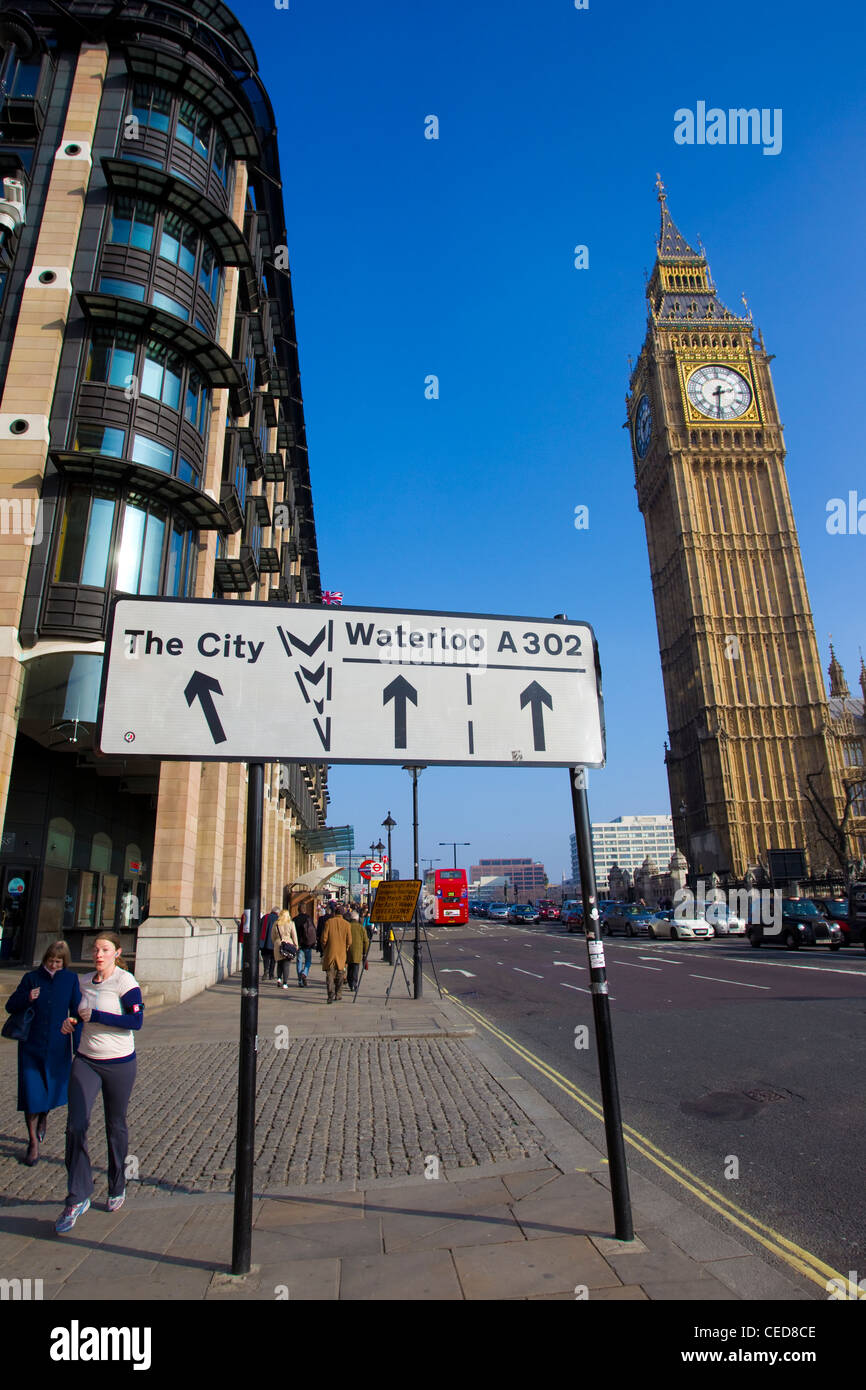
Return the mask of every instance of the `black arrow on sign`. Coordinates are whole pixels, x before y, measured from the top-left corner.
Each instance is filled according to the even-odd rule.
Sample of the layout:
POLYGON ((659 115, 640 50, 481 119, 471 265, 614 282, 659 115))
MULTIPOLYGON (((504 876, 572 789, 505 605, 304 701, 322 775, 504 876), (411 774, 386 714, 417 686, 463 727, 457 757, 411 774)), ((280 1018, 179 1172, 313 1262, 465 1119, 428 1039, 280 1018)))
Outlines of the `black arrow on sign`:
POLYGON ((416 689, 401 675, 395 678, 386 688, 383 693, 383 705, 387 705, 393 698, 395 704, 395 749, 405 749, 407 745, 407 701, 411 700, 414 705, 418 704, 416 689))
POLYGON ((196 670, 186 686, 184 694, 190 708, 197 697, 200 701, 214 744, 226 741, 226 735, 218 715, 214 701, 214 694, 224 694, 218 679, 196 670))
POLYGON ((538 682, 534 681, 521 693, 520 702, 521 709, 525 708, 527 704, 531 704, 534 747, 535 751, 544 751, 546 747, 544 731, 542 705, 546 705, 552 712, 553 703, 550 695, 538 682))

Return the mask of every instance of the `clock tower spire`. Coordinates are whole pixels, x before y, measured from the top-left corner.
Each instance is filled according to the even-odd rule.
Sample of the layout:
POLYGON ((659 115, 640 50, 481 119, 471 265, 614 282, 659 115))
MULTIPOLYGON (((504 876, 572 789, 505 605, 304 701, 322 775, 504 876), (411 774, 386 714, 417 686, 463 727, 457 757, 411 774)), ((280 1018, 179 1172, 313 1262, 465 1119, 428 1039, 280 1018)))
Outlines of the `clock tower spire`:
POLYGON ((648 320, 645 342, 631 376, 626 401, 639 507, 645 519, 669 728, 666 759, 677 844, 695 871, 739 877, 765 860, 768 848, 802 848, 818 854, 817 835, 805 795, 807 773, 822 773, 824 795, 831 804, 841 805, 840 774, 834 741, 826 736, 829 712, 784 465, 785 446, 767 355, 747 307, 736 315, 719 298, 703 248, 695 251, 674 223, 660 176, 656 184, 661 215, 656 260, 646 288, 648 320))

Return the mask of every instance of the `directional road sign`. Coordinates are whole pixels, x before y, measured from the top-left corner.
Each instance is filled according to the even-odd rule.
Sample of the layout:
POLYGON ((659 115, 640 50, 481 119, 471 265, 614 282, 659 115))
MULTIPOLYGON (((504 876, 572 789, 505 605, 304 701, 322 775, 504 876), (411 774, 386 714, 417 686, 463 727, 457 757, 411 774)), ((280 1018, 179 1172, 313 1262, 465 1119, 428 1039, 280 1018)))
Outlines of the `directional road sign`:
POLYGON ((110 756, 144 755, 161 759, 487 765, 603 766, 605 757, 603 717, 595 637, 589 624, 565 620, 451 613, 129 597, 114 601, 100 700, 99 751, 110 756))

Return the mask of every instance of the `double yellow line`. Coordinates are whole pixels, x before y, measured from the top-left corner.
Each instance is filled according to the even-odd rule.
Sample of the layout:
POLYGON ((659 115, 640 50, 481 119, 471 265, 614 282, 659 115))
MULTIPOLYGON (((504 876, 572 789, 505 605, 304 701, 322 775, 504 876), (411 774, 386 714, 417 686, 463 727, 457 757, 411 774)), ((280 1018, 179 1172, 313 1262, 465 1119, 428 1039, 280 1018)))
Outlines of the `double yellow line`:
MULTIPOLYGON (((625 1142, 701 1201, 796 1271, 826 1292, 829 1280, 839 1280, 849 1297, 865 1299, 866 1294, 845 1276, 739 1207, 723 1194, 710 1186, 633 1128, 623 1124, 625 1142)), ((443 993, 477 1023, 488 1031, 524 1061, 558 1087, 596 1119, 603 1123, 604 1117, 601 1105, 560 1073, 456 996, 443 988, 443 993)))

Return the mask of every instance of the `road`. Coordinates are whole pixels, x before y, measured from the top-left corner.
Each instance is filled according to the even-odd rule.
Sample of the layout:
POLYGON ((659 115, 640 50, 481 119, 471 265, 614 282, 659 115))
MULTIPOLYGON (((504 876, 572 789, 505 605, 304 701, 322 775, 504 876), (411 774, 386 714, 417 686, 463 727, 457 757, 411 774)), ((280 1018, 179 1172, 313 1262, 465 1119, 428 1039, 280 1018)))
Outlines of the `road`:
MULTIPOLYGON (((697 1195, 629 1144, 628 1163, 725 1228, 726 1220, 703 1189, 705 1185, 836 1270, 866 1274, 866 1119, 862 1098, 866 1058, 866 954, 855 948, 836 953, 818 948, 791 953, 719 938, 707 943, 661 943, 605 937, 615 1050, 624 1122, 701 1181, 697 1195)), ((523 929, 483 921, 430 933, 442 986, 588 1096, 600 1099, 585 940, 550 923, 523 929), (575 1029, 588 1025, 589 1047, 575 1048, 575 1029)), ((488 1034, 488 1039, 594 1142, 604 1149, 602 1125, 552 1078, 512 1052, 504 1041, 488 1034)))

